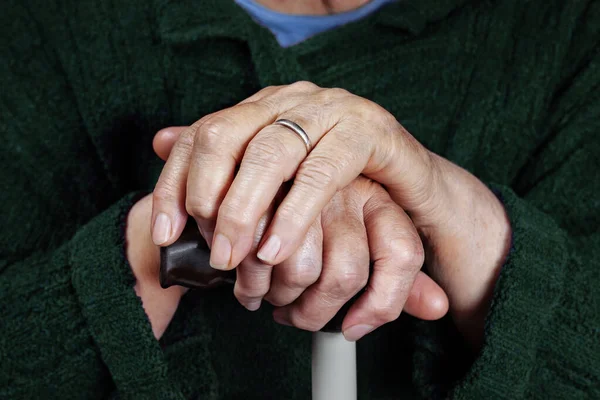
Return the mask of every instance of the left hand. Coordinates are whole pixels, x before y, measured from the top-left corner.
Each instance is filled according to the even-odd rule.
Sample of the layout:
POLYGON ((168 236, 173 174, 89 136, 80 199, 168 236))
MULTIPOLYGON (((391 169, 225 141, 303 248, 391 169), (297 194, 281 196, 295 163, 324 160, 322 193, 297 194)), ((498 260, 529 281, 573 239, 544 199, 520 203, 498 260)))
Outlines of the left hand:
MULTIPOLYGON (((360 175, 350 184, 336 193, 312 226, 297 252, 280 264, 273 266, 263 264, 256 257, 256 251, 273 212, 273 206, 262 218, 255 236, 255 243, 249 256, 241 262, 237 269, 234 293, 240 303, 250 310, 257 310, 263 298, 277 307, 272 315, 277 322, 311 331, 320 330, 360 289, 366 289, 349 309, 341 327, 347 340, 356 340, 380 326, 396 319, 401 311, 417 318, 429 320, 442 318, 448 310, 447 297, 441 288, 423 272, 417 270, 423 263, 423 249, 421 241, 411 221, 380 185, 360 175), (418 271, 412 287, 403 286, 406 270, 418 271), (369 266, 371 260, 373 264, 371 274, 369 266)), ((152 144, 158 156, 166 161, 177 139, 186 127, 171 127, 158 132, 152 144)))
POLYGON ((188 212, 195 217, 202 230, 214 233, 211 262, 215 268, 230 269, 238 265, 249 253, 258 222, 273 200, 283 182, 294 179, 291 189, 278 208, 257 256, 270 265, 281 263, 296 251, 312 223, 336 192, 362 174, 384 185, 394 201, 409 214, 424 242, 429 266, 433 276, 449 296, 451 312, 460 329, 468 336, 472 328, 471 321, 479 317, 475 331, 480 331, 493 284, 506 255, 510 238, 510 227, 503 208, 494 194, 473 175, 429 151, 407 132, 389 112, 372 102, 341 89, 324 89, 308 82, 299 82, 291 85, 266 88, 237 105, 202 118, 183 133, 177 142, 154 190, 153 219, 153 237, 158 245, 168 245, 176 239, 184 227, 188 212), (303 142, 286 128, 272 123, 280 118, 296 122, 306 131, 315 147, 307 156, 303 142), (237 164, 240 169, 233 179, 237 164))

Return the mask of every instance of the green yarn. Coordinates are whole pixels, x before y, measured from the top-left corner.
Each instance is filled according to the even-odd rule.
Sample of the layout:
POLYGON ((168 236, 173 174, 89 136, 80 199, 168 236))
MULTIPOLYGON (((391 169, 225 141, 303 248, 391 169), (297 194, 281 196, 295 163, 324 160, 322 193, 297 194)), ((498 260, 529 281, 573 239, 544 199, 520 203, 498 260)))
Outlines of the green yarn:
POLYGON ((0 399, 306 399, 310 397, 310 334, 273 323, 268 305, 252 314, 236 303, 230 288, 187 293, 161 342, 155 342, 149 323, 132 288, 134 280, 124 255, 124 220, 138 193, 152 190, 162 166, 150 147, 154 133, 165 126, 190 124, 202 116, 237 103, 265 86, 309 80, 325 87, 341 87, 383 105, 426 147, 471 171, 500 195, 513 225, 513 248, 499 279, 487 320, 484 348, 472 355, 448 319, 425 323, 405 315, 358 342, 360 399, 431 398, 484 399, 551 399, 600 398, 600 173, 600 2, 589 0, 402 0, 365 19, 312 38, 292 48, 281 49, 271 35, 229 0, 34 1, 6 0, 0 18, 0 106, 2 217, 0 227, 0 399))

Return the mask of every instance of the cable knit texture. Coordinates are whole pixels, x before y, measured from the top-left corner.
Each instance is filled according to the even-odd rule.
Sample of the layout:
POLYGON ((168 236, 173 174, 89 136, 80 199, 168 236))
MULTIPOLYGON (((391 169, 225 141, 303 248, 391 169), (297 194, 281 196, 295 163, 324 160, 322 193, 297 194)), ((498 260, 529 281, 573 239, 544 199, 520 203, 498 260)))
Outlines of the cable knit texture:
POLYGON ((235 104, 266 86, 308 80, 324 87, 341 87, 385 106, 423 145, 469 170, 497 192, 505 204, 514 231, 512 251, 498 281, 486 323, 484 345, 479 354, 471 354, 449 320, 422 322, 405 315, 358 342, 360 399, 433 398, 480 399, 553 399, 600 398, 600 98, 600 2, 589 0, 401 0, 362 20, 314 37, 294 47, 282 50, 269 31, 257 25, 231 0, 45 0, 5 0, 0 15, 0 106, 2 217, 0 227, 0 399, 306 399, 310 397, 310 334, 273 323, 268 305, 252 314, 237 304, 229 288, 187 293, 164 337, 157 343, 133 287, 134 279, 124 255, 124 220, 138 193, 152 189, 162 166, 150 148, 153 134, 164 126, 189 124, 207 114, 235 104))

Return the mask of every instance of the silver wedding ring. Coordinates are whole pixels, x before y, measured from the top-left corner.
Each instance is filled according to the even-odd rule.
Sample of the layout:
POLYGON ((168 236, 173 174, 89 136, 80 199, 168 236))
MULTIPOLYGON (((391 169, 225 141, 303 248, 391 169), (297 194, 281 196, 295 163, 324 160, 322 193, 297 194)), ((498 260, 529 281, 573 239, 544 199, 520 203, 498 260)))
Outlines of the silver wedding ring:
POLYGON ((309 137, 302 127, 292 121, 285 119, 280 119, 276 121, 275 120, 274 124, 283 126, 289 129, 295 133, 304 142, 308 155, 312 148, 312 144, 309 137))

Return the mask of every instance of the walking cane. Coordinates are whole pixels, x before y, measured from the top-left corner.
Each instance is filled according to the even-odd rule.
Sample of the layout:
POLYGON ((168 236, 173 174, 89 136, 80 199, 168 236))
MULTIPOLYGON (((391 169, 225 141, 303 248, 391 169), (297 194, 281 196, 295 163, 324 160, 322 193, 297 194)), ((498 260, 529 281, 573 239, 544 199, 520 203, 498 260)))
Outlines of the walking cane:
MULTIPOLYGON (((348 302, 338 313, 321 331, 313 333, 312 342, 312 400, 357 400, 356 352, 356 346, 355 342, 346 341, 341 331, 342 320, 352 302, 348 302)), ((196 224, 190 219, 180 238, 170 246, 161 248, 160 284, 164 289, 174 285, 179 285, 191 288, 208 288, 235 282, 235 271, 221 271, 213 269, 209 264, 210 252, 206 243, 198 231, 196 224)))

